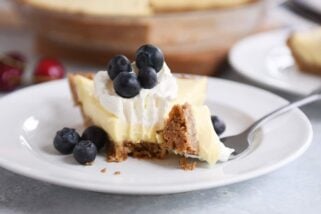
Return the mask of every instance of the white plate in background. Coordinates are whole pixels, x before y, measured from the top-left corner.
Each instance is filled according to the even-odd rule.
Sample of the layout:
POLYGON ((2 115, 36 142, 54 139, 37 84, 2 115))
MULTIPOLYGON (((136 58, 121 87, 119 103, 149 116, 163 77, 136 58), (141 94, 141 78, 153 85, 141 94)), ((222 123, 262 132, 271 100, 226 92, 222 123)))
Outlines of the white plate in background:
POLYGON ((307 95, 321 86, 321 77, 301 72, 297 67, 291 54, 290 51, 286 45, 286 40, 290 32, 285 30, 283 31, 275 31, 262 33, 250 36, 238 42, 231 50, 229 54, 229 61, 236 71, 248 78, 260 84, 285 91, 301 95, 307 95))

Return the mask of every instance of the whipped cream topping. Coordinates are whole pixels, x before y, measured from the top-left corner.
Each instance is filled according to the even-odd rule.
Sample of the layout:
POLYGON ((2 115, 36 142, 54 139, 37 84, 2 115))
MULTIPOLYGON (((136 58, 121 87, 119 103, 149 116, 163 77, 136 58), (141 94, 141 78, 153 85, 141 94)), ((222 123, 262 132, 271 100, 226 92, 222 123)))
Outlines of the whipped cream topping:
MULTIPOLYGON (((113 83, 108 74, 107 71, 100 71, 95 75, 94 79, 95 95, 101 104, 106 110, 122 120, 132 124, 144 125, 145 126, 158 125, 167 115, 171 107, 171 101, 177 97, 178 89, 176 79, 172 74, 165 62, 163 67, 157 74, 158 83, 153 89, 142 89, 138 95, 130 99, 121 97, 116 93, 113 87, 113 83)), ((137 73, 138 70, 134 63, 132 65, 133 71, 137 73)))

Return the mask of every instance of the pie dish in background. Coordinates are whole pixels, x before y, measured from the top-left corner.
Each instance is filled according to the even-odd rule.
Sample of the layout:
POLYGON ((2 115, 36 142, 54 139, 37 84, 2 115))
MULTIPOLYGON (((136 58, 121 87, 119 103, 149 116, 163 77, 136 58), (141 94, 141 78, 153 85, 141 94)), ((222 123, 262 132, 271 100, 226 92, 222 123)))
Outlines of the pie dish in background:
MULTIPOLYGON (((56 0, 53 4, 42 0, 15 0, 16 5, 25 20, 36 33, 36 47, 42 54, 75 59, 80 62, 106 64, 106 60, 118 53, 123 53, 128 56, 133 56, 136 48, 146 43, 151 43, 161 47, 167 57, 166 60, 173 71, 211 75, 226 56, 228 50, 234 42, 252 32, 256 31, 264 16, 265 0, 231 0, 227 1, 213 0, 203 0, 196 5, 191 1, 174 1, 136 0, 137 4, 132 4, 137 8, 130 10, 124 8, 127 1, 112 1, 106 11, 91 9, 103 2, 99 0, 92 2, 89 6, 78 9, 73 7, 74 3, 68 1, 71 6, 69 7, 67 1, 56 0), (158 2, 159 6, 155 8, 155 2, 158 2), (122 5, 119 10, 117 5, 122 5)), ((78 0, 79 4, 85 4, 83 0, 78 0)))

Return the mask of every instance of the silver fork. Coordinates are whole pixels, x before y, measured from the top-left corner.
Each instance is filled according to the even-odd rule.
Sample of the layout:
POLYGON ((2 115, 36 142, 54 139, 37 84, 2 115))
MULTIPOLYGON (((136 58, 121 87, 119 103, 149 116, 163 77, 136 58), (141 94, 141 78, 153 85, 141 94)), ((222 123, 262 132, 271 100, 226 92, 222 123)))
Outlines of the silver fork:
POLYGON ((264 124, 273 119, 295 108, 303 106, 311 103, 321 99, 321 87, 313 92, 309 95, 300 99, 290 103, 284 106, 279 108, 264 116, 260 119, 255 122, 249 127, 245 130, 239 134, 222 138, 221 140, 225 146, 229 147, 234 149, 234 151, 230 158, 231 160, 248 149, 253 138, 253 136, 256 130, 264 124))
MULTIPOLYGON (((260 119, 253 123, 252 125, 242 132, 236 135, 221 138, 222 143, 226 146, 230 148, 234 149, 234 151, 230 157, 229 160, 233 159, 245 151, 249 148, 253 138, 253 136, 256 130, 264 124, 269 121, 295 108, 306 105, 321 99, 321 88, 319 88, 307 96, 283 106, 264 116, 260 119)), ((196 158, 198 157, 196 156, 190 155, 186 155, 187 157, 196 158)))

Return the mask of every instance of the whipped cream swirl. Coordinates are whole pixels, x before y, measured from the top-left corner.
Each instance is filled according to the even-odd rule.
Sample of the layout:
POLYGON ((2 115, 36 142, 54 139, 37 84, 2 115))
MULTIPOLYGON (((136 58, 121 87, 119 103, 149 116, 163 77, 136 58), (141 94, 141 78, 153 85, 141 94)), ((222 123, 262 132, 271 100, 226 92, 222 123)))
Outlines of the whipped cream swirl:
MULTIPOLYGON (((177 97, 178 89, 176 79, 172 74, 165 62, 163 67, 157 74, 158 83, 153 89, 142 89, 138 95, 130 99, 121 97, 116 93, 113 87, 113 83, 106 71, 100 71, 95 75, 94 79, 95 95, 98 99, 100 103, 106 110, 122 120, 131 124, 135 124, 147 126, 156 125, 160 125, 170 110, 171 106, 171 101, 177 97)), ((133 71, 137 73, 138 71, 134 63, 132 65, 133 71)))

